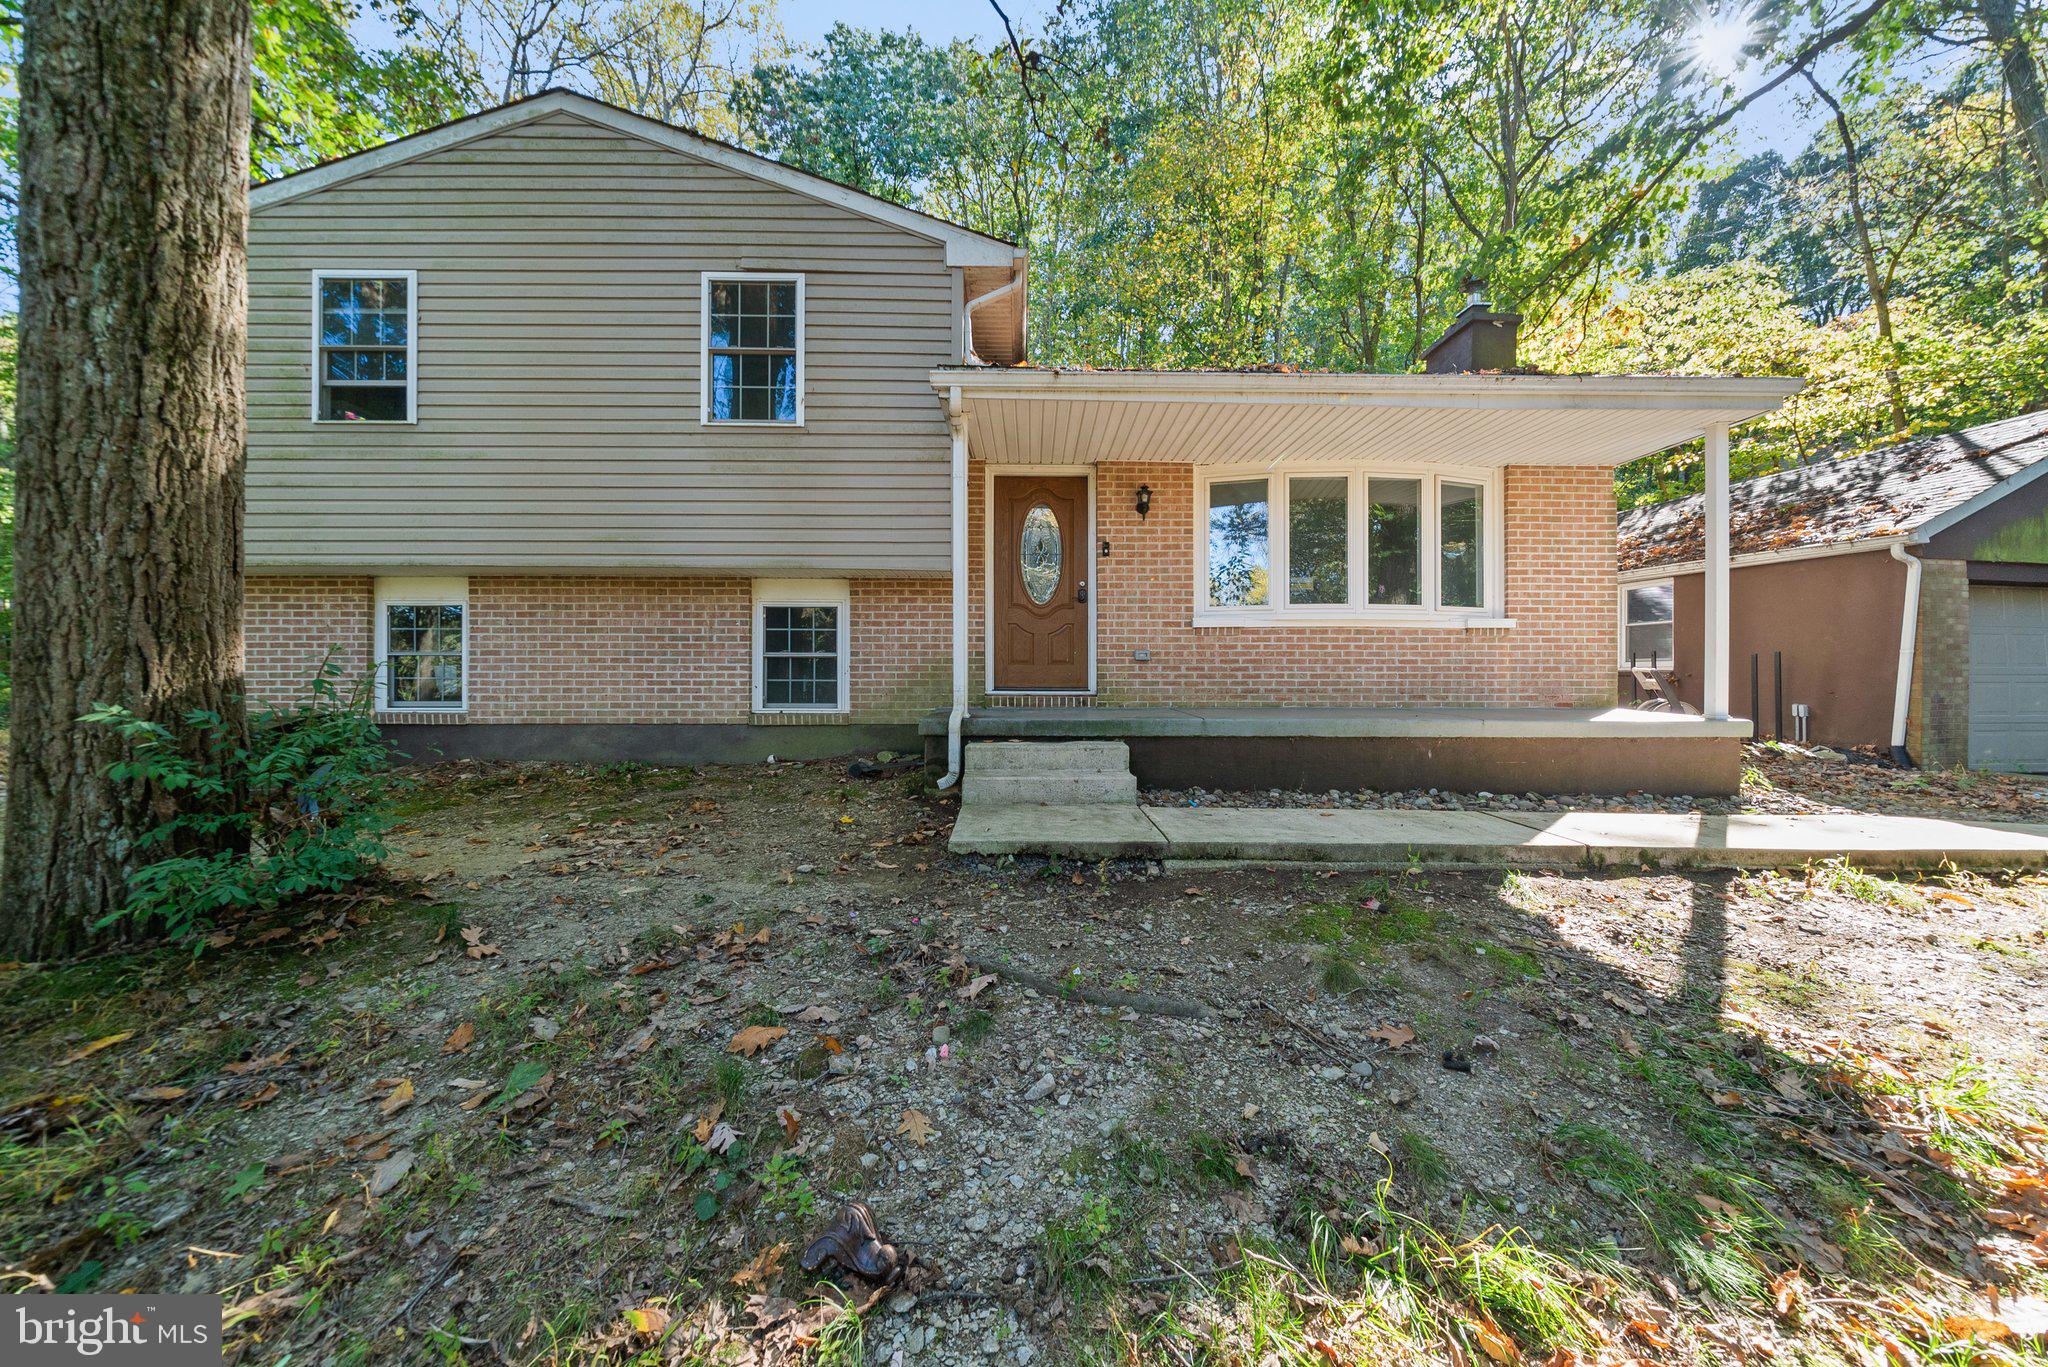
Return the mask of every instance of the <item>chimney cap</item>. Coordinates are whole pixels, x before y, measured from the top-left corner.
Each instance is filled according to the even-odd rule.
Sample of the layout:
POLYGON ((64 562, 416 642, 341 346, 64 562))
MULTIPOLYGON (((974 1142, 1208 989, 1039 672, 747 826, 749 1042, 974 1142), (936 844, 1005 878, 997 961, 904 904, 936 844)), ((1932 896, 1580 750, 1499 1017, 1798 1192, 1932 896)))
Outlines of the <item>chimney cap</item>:
POLYGON ((1461 279, 1459 289, 1467 295, 1469 302, 1477 303, 1482 302, 1482 298, 1489 284, 1488 277, 1468 273, 1461 279))

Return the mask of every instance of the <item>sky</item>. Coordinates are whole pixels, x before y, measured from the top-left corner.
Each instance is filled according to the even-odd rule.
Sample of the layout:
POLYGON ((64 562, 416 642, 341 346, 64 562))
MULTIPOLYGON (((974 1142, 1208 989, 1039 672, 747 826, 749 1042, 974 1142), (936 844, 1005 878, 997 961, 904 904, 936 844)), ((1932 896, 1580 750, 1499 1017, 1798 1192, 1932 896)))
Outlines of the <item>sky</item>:
MULTIPOLYGON (((816 43, 836 21, 858 28, 901 30, 910 27, 932 41, 946 41, 959 36, 981 43, 1003 40, 1003 26, 987 0, 781 0, 778 9, 791 40, 816 43)), ((1006 1, 1002 6, 1021 34, 1039 27, 1036 21, 1046 7, 1029 0, 1006 1)))

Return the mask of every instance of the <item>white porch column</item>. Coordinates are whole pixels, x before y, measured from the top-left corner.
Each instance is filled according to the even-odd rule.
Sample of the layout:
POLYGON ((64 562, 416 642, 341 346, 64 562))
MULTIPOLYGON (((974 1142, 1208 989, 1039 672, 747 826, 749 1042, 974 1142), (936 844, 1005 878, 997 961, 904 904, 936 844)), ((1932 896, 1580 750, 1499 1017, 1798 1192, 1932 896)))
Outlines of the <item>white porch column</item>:
POLYGON ((1719 423, 1708 426, 1705 432, 1705 548, 1703 650, 1703 711, 1708 720, 1726 720, 1729 716, 1730 680, 1730 545, 1729 424, 1719 423))
POLYGON ((951 439, 950 495, 951 649, 951 701, 947 730, 947 772, 938 786, 947 789, 960 781, 963 766, 962 731, 967 712, 969 680, 968 489, 969 466, 967 417, 962 409, 960 389, 953 386, 947 401, 947 418, 951 439))

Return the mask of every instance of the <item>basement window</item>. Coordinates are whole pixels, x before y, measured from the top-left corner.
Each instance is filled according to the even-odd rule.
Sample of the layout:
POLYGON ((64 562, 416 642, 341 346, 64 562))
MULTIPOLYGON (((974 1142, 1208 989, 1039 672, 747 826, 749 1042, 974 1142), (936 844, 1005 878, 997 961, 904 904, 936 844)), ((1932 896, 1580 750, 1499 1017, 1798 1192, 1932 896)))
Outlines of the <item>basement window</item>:
POLYGON ((380 579, 376 594, 377 709, 392 712, 460 712, 465 710, 468 643, 467 581, 462 579, 380 579))
POLYGON ((753 710, 758 713, 844 713, 849 710, 848 659, 849 596, 844 581, 758 581, 754 587, 753 710))
POLYGON ((1620 666, 1629 669, 1670 669, 1674 667, 1675 590, 1671 579, 1623 587, 1621 591, 1620 666))
POLYGON ((344 423, 408 423, 415 420, 416 275, 412 271, 368 273, 315 272, 313 278, 314 320, 314 421, 344 423))

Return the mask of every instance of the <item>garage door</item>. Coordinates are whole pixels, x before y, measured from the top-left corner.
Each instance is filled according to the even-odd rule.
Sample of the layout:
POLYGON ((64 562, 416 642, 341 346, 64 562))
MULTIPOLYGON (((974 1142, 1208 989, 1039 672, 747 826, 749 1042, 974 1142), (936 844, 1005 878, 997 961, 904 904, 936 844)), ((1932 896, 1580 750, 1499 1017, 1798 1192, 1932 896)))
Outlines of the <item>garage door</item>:
POLYGON ((1977 585, 1970 589, 1971 672, 1969 750, 1971 766, 2010 771, 2048 772, 2048 588, 1977 585))

